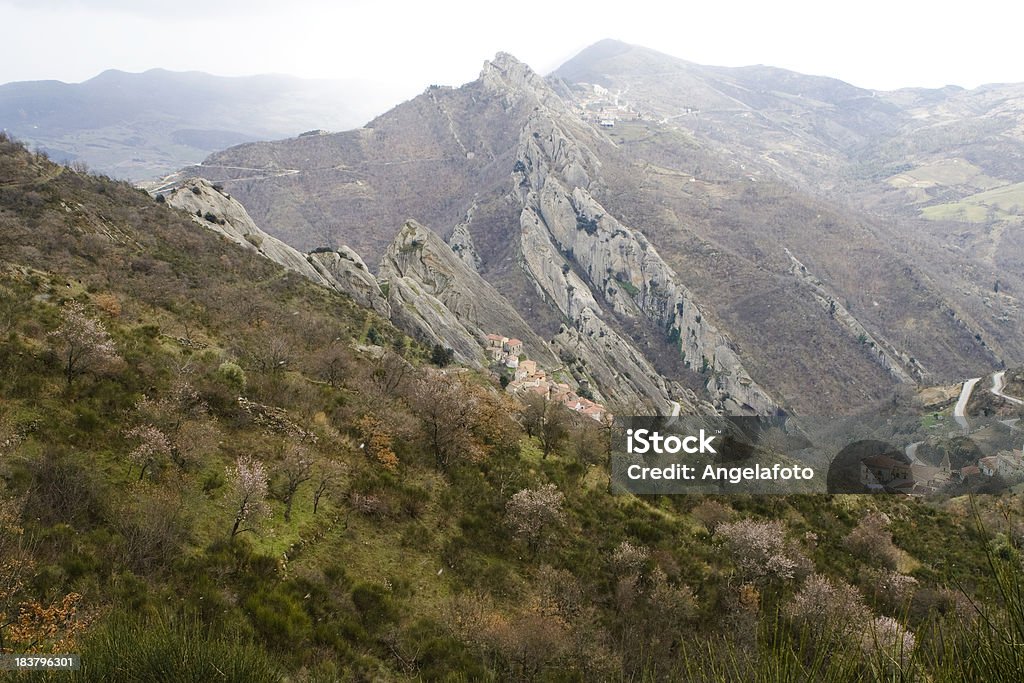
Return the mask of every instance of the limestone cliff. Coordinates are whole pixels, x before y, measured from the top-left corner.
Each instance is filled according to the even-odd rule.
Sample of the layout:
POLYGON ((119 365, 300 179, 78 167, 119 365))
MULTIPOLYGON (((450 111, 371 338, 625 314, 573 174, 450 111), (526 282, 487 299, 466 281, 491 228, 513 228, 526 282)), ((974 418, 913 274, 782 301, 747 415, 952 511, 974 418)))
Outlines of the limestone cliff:
POLYGON ((792 262, 791 272, 802 284, 810 289, 814 297, 827 312, 869 351, 872 358, 900 383, 912 384, 929 379, 929 374, 919 362, 908 354, 900 351, 886 340, 870 333, 863 325, 838 299, 801 261, 796 258, 788 248, 783 249, 792 262))
POLYGON ((482 262, 475 246, 469 226, 472 221, 476 202, 467 211, 465 219, 456 225, 447 241, 453 252, 476 272, 480 271, 482 262))
POLYGON ((616 333, 610 319, 645 319, 678 345, 683 363, 708 375, 706 388, 717 409, 730 413, 770 414, 778 405, 750 376, 742 364, 732 341, 715 327, 689 291, 641 232, 623 225, 592 196, 588 188, 600 177, 600 164, 591 149, 577 142, 572 126, 581 125, 544 82, 523 72, 524 66, 506 57, 484 66, 483 82, 515 89, 519 96, 533 99, 535 109, 522 130, 513 169, 513 193, 522 204, 520 246, 522 263, 540 291, 568 318, 567 333, 558 335, 560 343, 570 344, 577 353, 587 354, 592 367, 604 366, 613 378, 633 378, 632 385, 662 407, 670 399, 664 383, 633 343, 616 333), (649 381, 637 382, 635 377, 642 367, 649 381), (598 335, 605 341, 599 344, 586 341, 598 335))
POLYGON ((294 271, 323 286, 333 287, 337 285, 330 276, 322 273, 309 263, 302 253, 260 229, 239 202, 203 178, 191 178, 182 182, 180 186, 163 195, 169 205, 186 211, 192 215, 194 221, 206 228, 219 233, 242 247, 255 251, 266 258, 294 271))
POLYGON ((524 352, 544 365, 551 366, 557 362, 545 342, 536 334, 511 305, 494 287, 485 281, 434 232, 414 221, 408 221, 385 252, 379 271, 380 277, 387 282, 388 296, 393 318, 405 327, 420 330, 420 336, 453 349, 458 357, 465 362, 480 364, 485 334, 492 333, 518 338, 524 342, 524 352))
POLYGON ((191 178, 163 196, 169 205, 187 211, 198 224, 222 235, 233 242, 309 279, 314 282, 349 295, 358 303, 374 310, 383 317, 390 318, 390 307, 375 278, 359 255, 347 246, 342 246, 335 250, 321 250, 305 255, 259 228, 242 205, 219 188, 203 178, 191 178))
POLYGON ((326 278, 332 280, 338 289, 347 293, 359 304, 373 309, 384 318, 390 318, 391 314, 390 307, 375 277, 369 270, 362 258, 353 250, 345 245, 335 249, 323 249, 312 252, 308 255, 309 263, 326 278))

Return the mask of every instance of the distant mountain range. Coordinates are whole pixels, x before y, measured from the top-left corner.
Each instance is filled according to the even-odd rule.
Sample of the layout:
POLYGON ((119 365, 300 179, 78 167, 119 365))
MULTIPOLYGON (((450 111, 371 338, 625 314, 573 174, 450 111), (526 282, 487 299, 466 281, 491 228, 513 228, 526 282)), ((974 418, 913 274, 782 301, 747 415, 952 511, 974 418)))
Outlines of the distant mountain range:
POLYGON ((311 80, 279 75, 222 77, 200 72, 177 72, 155 69, 140 74, 109 70, 85 82, 70 84, 57 81, 15 82, 0 86, 0 128, 59 161, 80 160, 96 171, 118 178, 144 180, 162 176, 185 165, 198 162, 212 152, 241 142, 294 136, 313 129, 343 130, 359 126, 400 99, 399 93, 369 82, 350 80, 311 80))

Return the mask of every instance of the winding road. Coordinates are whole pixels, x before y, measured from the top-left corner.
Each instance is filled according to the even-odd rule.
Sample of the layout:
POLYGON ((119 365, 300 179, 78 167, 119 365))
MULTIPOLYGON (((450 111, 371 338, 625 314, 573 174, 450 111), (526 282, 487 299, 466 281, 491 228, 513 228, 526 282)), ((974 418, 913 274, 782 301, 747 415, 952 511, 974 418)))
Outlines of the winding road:
POLYGON ((978 377, 965 381, 962 388, 961 393, 955 406, 953 415, 959 425, 965 430, 969 429, 969 424, 966 417, 965 412, 966 407, 975 386, 982 379, 978 377))
POLYGON ((1014 397, 1006 395, 1003 391, 1005 384, 1005 370, 992 374, 992 386, 990 389, 991 393, 1012 403, 1019 405, 1024 405, 1024 400, 1014 397))
MULTIPOLYGON (((954 408, 953 416, 962 429, 969 430, 969 423, 965 411, 976 384, 982 379, 979 377, 966 380, 963 384, 960 395, 954 408)), ((989 390, 992 394, 1016 405, 1024 405, 1024 399, 1019 398, 1002 393, 1005 385, 1005 369, 991 374, 992 383, 989 390)))

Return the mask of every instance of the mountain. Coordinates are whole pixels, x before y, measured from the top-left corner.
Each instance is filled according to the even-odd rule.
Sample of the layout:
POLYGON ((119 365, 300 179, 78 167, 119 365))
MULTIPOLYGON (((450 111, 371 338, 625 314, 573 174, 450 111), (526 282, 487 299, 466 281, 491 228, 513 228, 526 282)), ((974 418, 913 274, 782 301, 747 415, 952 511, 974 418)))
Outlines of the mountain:
POLYGON ((199 72, 177 72, 155 69, 140 74, 110 70, 80 84, 51 81, 16 82, 0 85, 0 128, 60 161, 78 161, 112 177, 142 180, 160 177, 187 164, 198 162, 212 151, 245 141, 292 136, 309 131, 324 129, 342 130, 361 124, 399 98, 397 94, 370 82, 311 80, 276 75, 221 77, 199 72))
MULTIPOLYGON (((0 649, 35 656, 79 652, 81 669, 60 674, 72 681, 342 681, 770 680, 784 669, 800 680, 845 681, 919 677, 928 681, 1015 680, 1019 671, 1021 518, 1007 496, 942 499, 893 495, 627 495, 610 491, 609 426, 550 402, 518 401, 488 372, 457 366, 393 326, 381 313, 426 306, 451 325, 521 325, 503 292, 470 269, 492 257, 476 221, 490 210, 485 197, 460 220, 450 245, 418 222, 389 227, 377 280, 350 246, 304 254, 266 234, 226 188, 197 178, 153 197, 127 184, 56 164, 0 136, 0 649)), ((554 349, 581 349, 572 370, 598 373, 582 355, 595 347, 602 372, 630 372, 649 363, 625 325, 631 320, 687 327, 673 353, 715 350, 717 367, 733 348, 651 241, 601 208, 596 166, 538 79, 506 56, 484 68, 489 88, 528 116, 511 162, 523 269, 564 317, 554 349), (558 277, 577 289, 557 292, 558 277)), ((860 439, 835 458, 858 473, 868 457, 879 471, 976 462, 1012 473, 1022 460, 1004 420, 1019 418, 1023 372, 995 373, 969 402, 959 386, 931 388, 909 413, 889 401, 839 427, 883 429, 895 442, 860 439), (934 429, 959 395, 980 410, 995 410, 989 432, 934 429)), ((733 359, 732 375, 710 376, 700 424, 730 424, 706 413, 768 398, 733 359)), ((757 457, 807 448, 802 434, 775 429, 742 445, 757 457)), ((1003 483, 972 464, 960 490, 1000 491, 1003 483)), ((790 277, 815 297, 826 287, 792 260, 790 277)), ((620 391, 659 392, 654 376, 624 376, 620 391)))
POLYGON ((947 236, 937 242, 927 219, 886 209, 878 202, 891 186, 865 177, 864 169, 916 119, 911 104, 962 95, 956 91, 880 95, 833 80, 763 67, 732 69, 699 66, 638 47, 607 41, 588 49, 546 79, 505 53, 486 63, 478 79, 459 88, 432 87, 355 131, 239 145, 211 156, 183 175, 202 175, 228 187, 264 230, 303 250, 347 244, 372 264, 393 240, 395 227, 412 218, 445 238, 511 304, 540 337, 551 340, 577 368, 609 363, 603 389, 636 383, 639 374, 656 380, 634 389, 649 407, 689 401, 687 390, 727 412, 840 411, 889 396, 900 387, 952 381, 1024 357, 1016 294, 1024 283, 1005 266, 1021 256, 1008 229, 994 261, 970 257, 947 236))

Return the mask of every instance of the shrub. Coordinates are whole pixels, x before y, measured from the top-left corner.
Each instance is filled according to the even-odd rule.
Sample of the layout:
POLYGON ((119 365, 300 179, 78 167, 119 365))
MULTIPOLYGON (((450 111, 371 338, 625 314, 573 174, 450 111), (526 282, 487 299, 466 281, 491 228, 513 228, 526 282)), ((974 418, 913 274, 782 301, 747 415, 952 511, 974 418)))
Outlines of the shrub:
POLYGON ((899 551, 893 543, 892 535, 888 530, 890 521, 887 515, 881 512, 871 512, 864 517, 847 537, 845 542, 850 551, 859 556, 866 562, 883 566, 890 569, 896 569, 899 557, 899 551))
POLYGON ((221 363, 216 372, 217 378, 233 390, 240 394, 245 391, 247 384, 247 380, 245 372, 240 366, 233 362, 229 361, 221 363))
POLYGON ((395 621, 397 617, 397 611, 394 606, 389 592, 383 586, 361 583, 353 587, 352 600, 363 623, 368 629, 374 630, 383 624, 395 621))
POLYGON ((732 558, 742 579, 752 581, 793 578, 806 560, 785 538, 785 525, 780 521, 758 521, 750 519, 745 519, 735 522, 720 524, 715 535, 732 558))
POLYGON ((783 613, 797 628, 802 630, 820 646, 839 645, 850 636, 861 633, 870 620, 870 612, 864 604, 861 596, 854 587, 840 580, 831 580, 816 573, 808 577, 803 586, 783 608, 783 613))
POLYGON ((262 682, 282 680, 277 668, 266 652, 247 641, 219 634, 193 620, 178 620, 166 618, 143 620, 116 614, 105 622, 85 640, 82 649, 82 669, 70 675, 72 681, 105 681, 109 683, 133 683, 137 681, 208 681, 221 680, 262 682))

